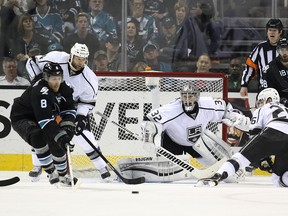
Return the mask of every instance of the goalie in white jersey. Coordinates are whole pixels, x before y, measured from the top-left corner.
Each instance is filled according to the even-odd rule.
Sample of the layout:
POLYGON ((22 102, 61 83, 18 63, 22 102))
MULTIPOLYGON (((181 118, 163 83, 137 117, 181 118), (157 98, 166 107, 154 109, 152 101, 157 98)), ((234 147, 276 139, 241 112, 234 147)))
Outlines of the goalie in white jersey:
MULTIPOLYGON (((111 176, 106 167, 106 164, 85 140, 80 134, 83 132, 98 149, 99 147, 90 129, 89 118, 90 111, 95 107, 98 89, 98 80, 95 74, 87 65, 89 53, 87 46, 83 44, 76 43, 71 49, 70 55, 66 52, 54 51, 50 52, 45 55, 39 55, 28 59, 26 66, 30 79, 34 81, 37 77, 42 76, 41 72, 44 66, 48 62, 58 62, 63 70, 63 76, 65 81, 73 87, 73 98, 76 103, 77 109, 75 136, 74 137, 75 142, 80 145, 88 157, 89 157, 101 174, 101 177, 104 179, 111 176)), ((37 158, 33 157, 33 162, 34 166, 37 165, 37 158)), ((37 177, 37 169, 32 175, 28 174, 32 177, 37 177)))
POLYGON ((280 103, 280 98, 276 89, 272 88, 268 88, 261 91, 258 96, 258 108, 254 112, 251 121, 250 130, 250 134, 255 136, 237 153, 233 155, 231 159, 224 163, 213 177, 199 180, 199 185, 203 185, 216 186, 218 183, 231 175, 239 169, 244 168, 250 165, 257 165, 261 160, 270 156, 271 155, 275 155, 275 159, 274 164, 270 164, 272 171, 272 183, 277 186, 288 187, 288 146, 287 142, 288 138, 288 111, 286 107, 280 103))
MULTIPOLYGON (((149 144, 153 143, 157 146, 161 146, 175 155, 183 155, 183 153, 188 153, 204 165, 209 166, 217 162, 225 156, 230 157, 232 152, 219 152, 224 149, 219 148, 215 148, 215 142, 205 135, 204 132, 207 126, 210 122, 221 123, 224 118, 228 126, 236 126, 240 129, 248 130, 250 122, 249 118, 235 112, 233 112, 233 108, 230 104, 221 99, 214 99, 211 97, 200 97, 200 92, 193 84, 188 84, 183 87, 181 91, 181 97, 163 106, 148 113, 141 125, 143 140, 150 146, 149 144), (161 141, 159 143, 159 137, 161 141)), ((157 169, 157 165, 152 166, 159 161, 155 159, 156 160, 151 160, 151 164, 150 168, 146 159, 145 164, 141 164, 143 173, 147 182, 149 182, 150 175, 144 173, 144 169, 151 173, 155 173, 157 169)), ((135 170, 141 166, 134 161, 135 163, 135 170)), ((151 177, 154 181, 161 180, 151 177)), ((180 173, 180 170, 177 170, 173 173, 180 173)), ((132 174, 136 175, 136 171, 132 174)), ((161 173, 162 176, 167 175, 161 173)), ((174 177, 174 179, 181 180, 174 177)))
POLYGON ((221 123, 223 119, 228 120, 230 124, 228 125, 233 125, 244 126, 249 125, 250 119, 233 111, 233 107, 227 102, 221 99, 214 99, 211 97, 200 97, 200 91, 193 85, 185 85, 181 91, 181 97, 172 102, 150 112, 146 116, 149 121, 145 123, 150 125, 152 121, 158 128, 161 124, 160 130, 163 131, 161 143, 162 147, 175 154, 176 155, 180 155, 187 152, 192 156, 198 158, 205 165, 211 165, 218 160, 217 155, 211 155, 208 145, 200 146, 194 144, 198 143, 198 140, 203 138, 203 134, 209 122, 221 123))

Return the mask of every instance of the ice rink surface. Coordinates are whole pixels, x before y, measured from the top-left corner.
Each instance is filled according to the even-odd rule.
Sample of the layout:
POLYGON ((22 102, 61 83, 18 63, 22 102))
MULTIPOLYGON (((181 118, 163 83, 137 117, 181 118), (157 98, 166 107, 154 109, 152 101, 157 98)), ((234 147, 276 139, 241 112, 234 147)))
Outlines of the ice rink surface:
POLYGON ((81 184, 79 188, 74 191, 70 188, 58 189, 50 184, 43 173, 40 182, 31 182, 27 172, 0 172, 0 178, 1 180, 16 176, 20 177, 21 181, 15 185, 4 187, 0 187, 0 216, 88 216, 92 215, 97 216, 202 216, 288 216, 288 188, 277 188, 272 185, 269 177, 246 177, 245 181, 241 183, 227 184, 221 184, 216 187, 195 187, 195 181, 186 181, 175 183, 146 183, 139 185, 127 185, 123 183, 103 183, 98 180, 88 179, 81 179, 81 184), (132 191, 139 191, 139 194, 133 194, 132 191))

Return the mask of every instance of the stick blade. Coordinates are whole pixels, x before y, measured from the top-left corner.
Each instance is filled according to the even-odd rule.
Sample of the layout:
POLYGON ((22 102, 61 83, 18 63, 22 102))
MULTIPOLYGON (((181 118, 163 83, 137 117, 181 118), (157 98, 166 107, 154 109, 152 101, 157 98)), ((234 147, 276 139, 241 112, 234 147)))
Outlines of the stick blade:
POLYGON ((145 177, 139 177, 137 178, 130 179, 122 178, 121 179, 122 181, 127 184, 136 184, 134 185, 139 184, 145 183, 145 177))
POLYGON ((20 178, 16 176, 17 177, 15 177, 8 179, 4 180, 0 180, 0 187, 8 186, 11 185, 15 184, 20 181, 20 178))

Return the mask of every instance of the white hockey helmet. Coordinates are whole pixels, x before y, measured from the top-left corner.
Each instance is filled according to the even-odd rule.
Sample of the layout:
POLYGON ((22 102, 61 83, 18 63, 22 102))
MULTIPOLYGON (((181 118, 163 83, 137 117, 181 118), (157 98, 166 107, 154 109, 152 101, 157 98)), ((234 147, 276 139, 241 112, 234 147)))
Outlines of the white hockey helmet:
POLYGON ((267 88, 263 90, 258 94, 257 101, 258 106, 261 105, 259 106, 263 105, 262 106, 266 104, 268 99, 271 98, 272 102, 280 102, 280 98, 279 94, 277 90, 273 88, 267 88))
POLYGON ((84 68, 84 65, 77 66, 74 62, 73 64, 74 55, 75 56, 87 59, 86 60, 85 63, 86 65, 88 62, 89 51, 87 46, 85 44, 75 43, 71 49, 70 54, 69 64, 72 70, 76 72, 79 71, 81 71, 80 66, 82 68, 84 68))
POLYGON ((71 49, 70 53, 71 55, 85 58, 88 58, 89 54, 89 52, 88 48, 85 44, 75 43, 71 49))
POLYGON ((184 85, 180 92, 181 97, 182 101, 183 104, 186 112, 190 112, 194 109, 195 103, 198 99, 200 95, 200 92, 198 88, 192 84, 186 84, 188 85, 184 85))

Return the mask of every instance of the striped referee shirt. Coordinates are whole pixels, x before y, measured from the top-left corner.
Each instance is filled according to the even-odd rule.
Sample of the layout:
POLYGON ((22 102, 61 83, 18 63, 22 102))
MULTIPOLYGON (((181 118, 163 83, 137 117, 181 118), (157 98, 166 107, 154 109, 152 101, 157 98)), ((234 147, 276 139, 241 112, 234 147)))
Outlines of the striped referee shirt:
POLYGON ((258 89, 259 89, 263 81, 262 76, 263 78, 263 71, 265 71, 266 67, 269 63, 271 61, 278 56, 278 53, 276 49, 277 46, 274 46, 270 44, 269 40, 265 41, 263 41, 258 44, 253 50, 248 57, 246 61, 245 69, 244 69, 241 82, 241 86, 243 87, 247 87, 251 79, 257 75, 258 81, 259 82, 258 89))

